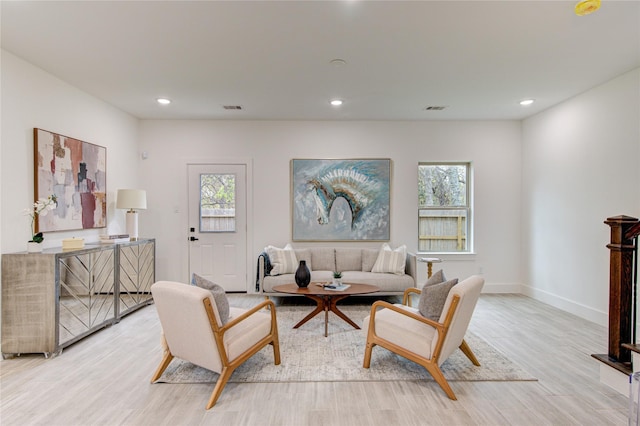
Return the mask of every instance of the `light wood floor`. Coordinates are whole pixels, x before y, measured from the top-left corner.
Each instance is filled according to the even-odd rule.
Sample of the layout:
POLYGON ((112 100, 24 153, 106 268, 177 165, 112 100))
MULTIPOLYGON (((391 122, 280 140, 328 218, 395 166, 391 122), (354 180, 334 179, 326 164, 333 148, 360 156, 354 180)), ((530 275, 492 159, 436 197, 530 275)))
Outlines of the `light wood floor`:
MULTIPOLYGON (((459 401, 450 401, 434 382, 338 382, 328 383, 228 384, 214 408, 208 411, 204 409, 212 390, 210 385, 149 384, 149 380, 161 357, 158 322, 154 306, 149 306, 124 318, 120 324, 106 329, 64 350, 61 356, 46 361, 40 354, 0 361, 0 422, 3 426, 16 425, 371 425, 626 425, 627 399, 599 382, 598 363, 589 356, 593 353, 606 353, 606 329, 521 295, 482 295, 470 328, 536 377, 539 382, 451 382, 459 401)), ((232 305, 251 305, 262 299, 255 296, 232 295, 232 305)))

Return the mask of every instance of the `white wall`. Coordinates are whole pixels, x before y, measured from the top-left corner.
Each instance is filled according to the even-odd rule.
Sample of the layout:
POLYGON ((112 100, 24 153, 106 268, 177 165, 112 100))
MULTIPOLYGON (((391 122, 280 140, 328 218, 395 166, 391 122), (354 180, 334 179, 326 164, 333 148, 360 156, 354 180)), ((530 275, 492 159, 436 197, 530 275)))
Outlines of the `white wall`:
MULTIPOLYGON (((108 227, 114 231, 125 231, 123 212, 115 209, 115 194, 118 188, 138 186, 138 149, 137 144, 138 120, 66 83, 6 51, 1 50, 1 135, 0 148, 1 168, 0 249, 2 253, 26 251, 26 242, 31 238, 29 218, 22 215, 22 211, 32 205, 34 199, 33 144, 33 127, 40 128, 103 146, 107 148, 107 171, 108 227)), ((44 247, 61 246, 61 240, 72 236, 84 237, 86 242, 97 241, 103 229, 47 233, 45 235, 44 247)))
MULTIPOLYGON (((291 240, 290 203, 290 159, 295 158, 392 158, 392 180, 391 245, 407 244, 409 250, 415 252, 417 245, 417 167, 418 161, 473 161, 475 182, 475 256, 449 256, 443 266, 448 276, 466 277, 482 269, 487 280, 487 288, 500 291, 519 291, 521 282, 520 229, 520 196, 521 127, 519 122, 510 121, 486 122, 338 122, 312 121, 143 121, 140 126, 140 151, 147 151, 149 158, 141 162, 141 187, 148 191, 148 210, 140 213, 141 235, 157 237, 157 278, 183 281, 188 279, 188 262, 187 179, 186 165, 189 160, 253 159, 253 218, 253 233, 248 237, 254 259, 249 259, 249 290, 255 278, 255 259, 267 243, 282 246, 291 240)), ((379 246, 379 243, 340 243, 347 246, 379 246)), ((420 264, 421 279, 426 278, 426 265, 420 264)), ((294 246, 305 246, 313 243, 295 243, 294 246)))
MULTIPOLYGON (((24 250, 29 234, 29 221, 20 213, 33 202, 33 127, 39 127, 107 147, 108 165, 108 223, 114 233, 124 229, 124 213, 114 209, 115 191, 123 187, 139 187, 149 190, 149 209, 140 213, 141 235, 158 238, 157 278, 183 280, 188 278, 186 163, 192 159, 213 160, 243 159, 252 162, 252 230, 249 243, 255 257, 266 244, 285 245, 290 239, 289 162, 291 158, 336 158, 387 157, 393 159, 391 245, 406 244, 412 252, 416 250, 416 166, 419 161, 473 161, 475 183, 475 255, 448 257, 443 265, 448 275, 463 277, 483 270, 489 291, 519 291, 523 283, 524 293, 602 324, 606 324, 608 292, 608 227, 602 223, 607 217, 620 214, 640 217, 640 70, 633 71, 524 121, 469 122, 177 121, 140 121, 6 52, 1 50, 0 249, 3 253, 24 250), (139 159, 140 151, 148 151, 148 160, 139 159)), ((47 233, 44 246, 59 246, 63 237, 80 236, 91 242, 104 230, 47 233)), ((250 259, 248 287, 252 288, 255 259, 250 259)), ((341 243, 345 245, 377 246, 377 243, 341 243)), ((420 279, 427 275, 423 266, 420 279)))
POLYGON ((523 257, 525 293, 553 305, 607 326, 609 283, 609 252, 605 245, 609 242, 609 227, 603 223, 606 218, 622 214, 640 218, 640 69, 636 69, 529 119, 523 121, 523 257))

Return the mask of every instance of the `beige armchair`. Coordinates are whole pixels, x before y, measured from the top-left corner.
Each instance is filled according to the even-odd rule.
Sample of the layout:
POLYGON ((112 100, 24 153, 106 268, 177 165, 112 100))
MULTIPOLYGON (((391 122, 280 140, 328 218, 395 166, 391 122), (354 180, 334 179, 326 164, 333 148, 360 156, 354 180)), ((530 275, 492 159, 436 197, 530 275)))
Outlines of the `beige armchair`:
POLYGON ((457 399, 439 367, 457 348, 461 349, 474 365, 480 365, 474 354, 463 339, 485 281, 481 276, 472 276, 452 287, 447 296, 443 311, 438 323, 419 314, 418 310, 408 306, 409 293, 420 293, 419 289, 407 289, 402 305, 394 305, 384 301, 376 301, 372 306, 370 315, 364 319, 364 326, 367 337, 363 367, 370 368, 372 350, 374 346, 379 345, 424 367, 452 400, 457 399))
POLYGON ((187 284, 163 281, 152 284, 151 290, 163 331, 165 345, 163 358, 151 380, 152 383, 159 379, 174 357, 182 359, 220 374, 206 408, 210 409, 216 402, 233 371, 241 364, 268 344, 273 346, 275 364, 280 365, 280 357, 275 305, 270 301, 265 301, 249 310, 231 307, 228 323, 222 325, 214 300, 209 290, 187 284), (257 312, 266 307, 270 309, 269 313, 257 312))

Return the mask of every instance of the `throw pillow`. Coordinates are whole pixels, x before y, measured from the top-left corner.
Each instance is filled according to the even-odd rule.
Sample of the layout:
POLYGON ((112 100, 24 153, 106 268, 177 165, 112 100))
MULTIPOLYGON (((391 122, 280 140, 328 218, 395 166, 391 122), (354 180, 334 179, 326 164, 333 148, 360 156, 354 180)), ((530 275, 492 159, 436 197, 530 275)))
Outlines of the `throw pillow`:
POLYGON ((428 286, 441 283, 445 281, 446 281, 443 270, 441 269, 434 273, 433 273, 431 277, 430 276, 424 286, 428 286))
MULTIPOLYGON (((418 304, 418 309, 421 315, 435 321, 439 321, 449 292, 453 286, 458 283, 458 279, 456 278, 451 280, 442 282, 429 284, 429 282, 423 287, 418 304)), ((439 275, 444 279, 444 274, 439 275)), ((437 274, 433 274, 431 278, 432 278, 437 274)))
POLYGON ((214 299, 221 323, 221 325, 225 325, 229 319, 229 303, 224 288, 219 285, 200 276, 194 273, 192 279, 192 284, 199 287, 210 290, 214 299))
POLYGON ((429 302, 428 303, 427 297, 428 297, 425 293, 424 289, 428 286, 430 286, 441 283, 446 281, 443 270, 441 269, 430 276, 427 281, 424 285, 421 291, 418 303, 418 307, 422 306, 423 308, 419 310, 426 312, 428 310, 427 306, 429 302))
POLYGON ((273 246, 267 246, 265 250, 269 256, 272 267, 270 274, 272 276, 291 273, 295 273, 298 266, 296 255, 290 244, 287 244, 284 249, 280 249, 273 246))
POLYGON ((263 248, 265 249, 263 250, 267 255, 269 258, 269 262, 271 265, 271 269, 273 266, 273 260, 274 262, 276 256, 275 252, 277 249, 276 247, 269 245, 263 248))
POLYGON ((384 243, 381 248, 376 261, 371 271, 374 273, 393 273, 399 275, 403 275, 405 272, 406 256, 406 246, 402 245, 394 250, 386 243, 384 243))
POLYGON ((418 303, 418 307, 422 306, 421 311, 427 312, 428 308, 429 301, 427 299, 428 296, 425 291, 424 291, 426 287, 431 286, 445 282, 446 278, 442 269, 440 269, 434 273, 428 279, 421 290, 421 291, 418 303))

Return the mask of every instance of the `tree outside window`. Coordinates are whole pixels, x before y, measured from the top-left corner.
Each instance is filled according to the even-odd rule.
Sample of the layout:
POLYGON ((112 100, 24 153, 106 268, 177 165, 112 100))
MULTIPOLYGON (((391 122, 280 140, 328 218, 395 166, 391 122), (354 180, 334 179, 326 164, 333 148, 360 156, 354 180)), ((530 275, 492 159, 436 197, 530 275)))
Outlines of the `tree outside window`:
POLYGON ((235 232, 235 175, 231 174, 201 174, 200 179, 201 194, 200 195, 200 232, 235 232))
POLYGON ((470 216, 469 191, 470 163, 419 163, 418 168, 418 219, 419 231, 418 252, 470 252, 470 216))

